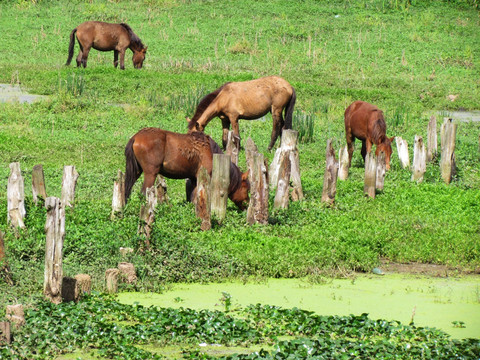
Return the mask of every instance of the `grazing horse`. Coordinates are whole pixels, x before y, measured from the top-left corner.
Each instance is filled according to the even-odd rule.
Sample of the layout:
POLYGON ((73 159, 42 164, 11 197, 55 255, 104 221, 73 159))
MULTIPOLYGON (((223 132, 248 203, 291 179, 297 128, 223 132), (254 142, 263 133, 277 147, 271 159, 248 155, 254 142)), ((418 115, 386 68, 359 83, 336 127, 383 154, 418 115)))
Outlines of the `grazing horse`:
POLYGON ((361 153, 364 160, 366 155, 370 151, 373 144, 376 144, 376 156, 382 151, 385 153, 386 165, 386 170, 390 169, 390 159, 392 152, 391 143, 395 137, 388 138, 386 135, 386 125, 382 111, 377 107, 364 101, 356 101, 346 108, 344 117, 346 138, 350 165, 354 148, 355 137, 362 141, 362 146, 361 153))
POLYGON ((285 80, 277 76, 269 76, 254 80, 242 82, 228 82, 213 92, 205 96, 200 102, 192 119, 188 119, 189 123, 188 127, 189 131, 203 131, 208 122, 215 117, 220 117, 223 129, 222 143, 225 149, 227 143, 228 133, 231 124, 235 135, 239 137, 239 130, 238 119, 250 120, 257 119, 271 112, 273 120, 273 126, 270 143, 268 149, 272 149, 282 129, 292 129, 292 116, 296 98, 295 89, 285 80), (285 120, 282 113, 285 108, 285 120))
POLYGON ((75 40, 75 34, 79 44, 80 50, 76 60, 78 68, 83 65, 84 69, 87 65, 88 54, 91 48, 101 51, 114 51, 114 66, 117 67, 119 55, 120 57, 120 69, 125 70, 124 61, 126 49, 129 48, 133 53, 133 64, 136 69, 142 68, 147 49, 139 38, 132 30, 129 25, 124 23, 116 24, 94 21, 87 21, 74 28, 70 34, 69 53, 66 65, 70 65, 73 56, 75 40))
MULTIPOLYGON (((147 188, 153 186, 157 174, 174 179, 189 179, 191 183, 187 183, 187 201, 193 201, 192 196, 195 190, 198 172, 202 166, 206 168, 207 172, 211 175, 213 163, 213 153, 222 153, 219 146, 206 134, 199 132, 184 134, 175 133, 157 128, 144 128, 134 135, 127 144, 125 150, 126 162, 125 199, 127 200, 131 192, 132 187, 143 171, 144 179, 142 191, 145 194, 147 188)), ((228 196, 241 210, 245 209, 245 204, 249 199, 248 193, 249 189, 248 171, 242 174, 240 170, 235 164, 231 162, 230 171, 230 183, 228 191, 228 196)))

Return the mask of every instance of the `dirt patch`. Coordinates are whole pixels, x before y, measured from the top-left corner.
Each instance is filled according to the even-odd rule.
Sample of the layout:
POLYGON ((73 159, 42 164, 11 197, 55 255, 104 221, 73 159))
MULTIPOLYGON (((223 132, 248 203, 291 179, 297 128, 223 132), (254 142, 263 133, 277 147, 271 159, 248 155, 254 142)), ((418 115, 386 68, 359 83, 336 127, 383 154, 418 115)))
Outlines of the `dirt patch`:
POLYGON ((445 265, 430 264, 420 263, 409 263, 405 264, 392 262, 386 259, 382 259, 380 267, 385 273, 405 273, 417 275, 424 275, 436 277, 447 277, 452 276, 465 275, 480 274, 480 268, 478 268, 473 271, 467 271, 449 267, 445 265))

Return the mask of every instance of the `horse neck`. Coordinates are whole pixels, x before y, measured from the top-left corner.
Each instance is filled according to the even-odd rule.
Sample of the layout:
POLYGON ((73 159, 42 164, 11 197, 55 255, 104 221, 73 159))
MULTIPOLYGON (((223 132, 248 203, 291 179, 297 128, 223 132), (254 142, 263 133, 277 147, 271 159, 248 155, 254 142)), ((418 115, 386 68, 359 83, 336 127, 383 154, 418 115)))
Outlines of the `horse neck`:
POLYGON ((238 166, 231 162, 230 167, 230 184, 228 190, 229 197, 234 194, 237 189, 241 186, 242 178, 242 174, 238 166))

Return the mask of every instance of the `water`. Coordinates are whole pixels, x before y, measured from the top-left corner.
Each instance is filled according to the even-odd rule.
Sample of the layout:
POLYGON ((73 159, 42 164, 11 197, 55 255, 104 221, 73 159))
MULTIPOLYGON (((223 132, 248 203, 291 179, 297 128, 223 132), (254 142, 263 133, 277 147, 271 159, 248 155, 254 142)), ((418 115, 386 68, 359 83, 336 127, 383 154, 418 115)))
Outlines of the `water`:
POLYGON ((16 103, 14 102, 23 103, 28 103, 30 104, 34 102, 47 98, 47 96, 41 95, 35 95, 22 91, 19 85, 0 84, 0 103, 16 103))

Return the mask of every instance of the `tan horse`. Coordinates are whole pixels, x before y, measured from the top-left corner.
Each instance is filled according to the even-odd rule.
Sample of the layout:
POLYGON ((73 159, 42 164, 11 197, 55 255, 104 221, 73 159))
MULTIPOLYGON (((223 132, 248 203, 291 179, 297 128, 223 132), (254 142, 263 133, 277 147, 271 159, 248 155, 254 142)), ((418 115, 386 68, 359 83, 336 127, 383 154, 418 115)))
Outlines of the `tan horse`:
POLYGON ((192 119, 188 119, 189 123, 188 127, 189 131, 203 131, 210 120, 218 116, 222 120, 223 134, 222 139, 223 147, 226 147, 228 133, 231 124, 235 135, 239 137, 239 130, 238 119, 250 120, 257 119, 271 112, 273 120, 273 126, 270 143, 268 149, 270 150, 274 145, 283 128, 292 129, 292 116, 296 98, 295 89, 285 80, 277 76, 269 76, 259 79, 242 82, 228 82, 215 91, 205 96, 200 102, 192 119), (282 113, 285 108, 285 120, 282 113))
POLYGON ((114 51, 114 66, 118 67, 118 59, 120 56, 120 68, 125 70, 124 61, 126 49, 129 48, 133 53, 133 64, 136 69, 142 68, 147 49, 138 37, 127 24, 123 23, 119 24, 114 24, 96 21, 87 21, 74 28, 70 34, 69 53, 66 65, 70 65, 73 56, 75 40, 75 33, 79 44, 80 50, 76 60, 78 67, 82 66, 86 68, 88 56, 91 48, 101 51, 114 51))
POLYGON ((382 151, 385 153, 387 171, 390 167, 390 159, 392 152, 391 143, 395 137, 388 138, 386 135, 386 125, 382 111, 374 105, 361 101, 355 101, 346 109, 344 118, 346 138, 350 165, 354 148, 355 137, 362 141, 362 146, 361 153, 364 160, 368 151, 369 153, 373 144, 376 144, 376 156, 382 151))
MULTIPOLYGON (((219 146, 206 134, 199 132, 195 132, 188 134, 181 134, 163 130, 158 128, 144 128, 134 135, 127 144, 125 150, 126 161, 125 200, 129 197, 132 187, 143 171, 144 179, 142 190, 144 194, 147 188, 153 186, 158 173, 168 178, 177 179, 190 179, 187 183, 187 200, 191 202, 196 186, 197 174, 201 167, 205 167, 207 171, 211 176, 213 161, 213 153, 222 153, 219 146)), ((228 196, 240 209, 244 210, 249 199, 248 193, 249 189, 248 171, 242 174, 240 170, 235 164, 231 162, 230 171, 230 183, 228 191, 228 196)))

